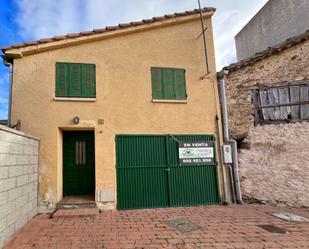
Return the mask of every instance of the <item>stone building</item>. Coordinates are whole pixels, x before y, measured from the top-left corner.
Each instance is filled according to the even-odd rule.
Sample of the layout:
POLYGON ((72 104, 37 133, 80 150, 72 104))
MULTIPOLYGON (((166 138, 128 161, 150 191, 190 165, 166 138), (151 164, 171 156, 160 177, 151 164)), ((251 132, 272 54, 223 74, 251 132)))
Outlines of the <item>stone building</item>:
POLYGON ((244 198, 280 204, 299 206, 309 206, 309 107, 309 30, 302 34, 291 38, 279 44, 249 58, 227 66, 218 74, 219 78, 224 80, 226 91, 229 131, 232 137, 237 140, 239 149, 239 169, 242 193, 244 198))

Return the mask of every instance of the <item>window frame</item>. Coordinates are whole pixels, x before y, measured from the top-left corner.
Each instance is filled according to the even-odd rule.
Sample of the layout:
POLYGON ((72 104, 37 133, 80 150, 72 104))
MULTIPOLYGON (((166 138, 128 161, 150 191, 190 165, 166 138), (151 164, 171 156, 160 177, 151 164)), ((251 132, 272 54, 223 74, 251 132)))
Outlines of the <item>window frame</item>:
POLYGON ((83 63, 69 62, 57 61, 55 64, 55 81, 54 79, 55 85, 55 91, 54 100, 61 101, 86 101, 84 102, 91 101, 89 102, 97 100, 96 99, 96 64, 92 63, 83 63), (58 65, 62 65, 60 64, 67 65, 68 69, 67 90, 67 94, 65 95, 60 95, 57 93, 58 81, 57 75, 58 65), (72 94, 72 95, 69 93, 71 72, 70 65, 79 65, 80 67, 80 73, 79 71, 80 77, 80 81, 81 95, 72 94), (92 96, 86 95, 85 96, 83 92, 85 81, 84 83, 82 74, 84 69, 83 66, 89 66, 93 67, 93 84, 94 92, 92 96))
POLYGON ((259 86, 251 89, 252 97, 252 104, 254 120, 254 125, 263 124, 288 123, 307 121, 309 121, 309 81, 302 81, 300 82, 289 82, 284 84, 264 85, 259 86), (307 89, 307 100, 303 100, 302 90, 307 89), (270 94, 273 94, 273 99, 275 96, 275 100, 270 98, 270 94))
POLYGON ((187 88, 186 74, 186 70, 184 68, 168 67, 161 67, 154 66, 150 67, 151 86, 152 96, 152 102, 157 103, 187 103, 188 101, 187 88), (173 98, 169 98, 164 96, 164 89, 168 86, 164 85, 162 73, 163 75, 164 71, 165 70, 172 70, 173 72, 173 93, 175 97, 173 98), (183 71, 183 83, 184 85, 182 91, 184 91, 184 98, 177 98, 176 93, 175 82, 175 73, 176 69, 178 71, 183 71), (161 90, 163 97, 161 98, 156 97, 154 93, 154 74, 153 76, 154 71, 152 70, 157 70, 157 69, 161 70, 160 74, 161 82, 161 90))

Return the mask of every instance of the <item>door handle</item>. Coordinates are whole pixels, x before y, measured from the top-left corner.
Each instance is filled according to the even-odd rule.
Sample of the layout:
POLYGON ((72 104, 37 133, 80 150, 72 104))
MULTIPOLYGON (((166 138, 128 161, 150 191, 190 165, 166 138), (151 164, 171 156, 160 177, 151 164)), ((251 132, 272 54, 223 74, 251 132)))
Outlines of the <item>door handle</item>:
POLYGON ((170 168, 165 168, 165 171, 170 171, 170 168))

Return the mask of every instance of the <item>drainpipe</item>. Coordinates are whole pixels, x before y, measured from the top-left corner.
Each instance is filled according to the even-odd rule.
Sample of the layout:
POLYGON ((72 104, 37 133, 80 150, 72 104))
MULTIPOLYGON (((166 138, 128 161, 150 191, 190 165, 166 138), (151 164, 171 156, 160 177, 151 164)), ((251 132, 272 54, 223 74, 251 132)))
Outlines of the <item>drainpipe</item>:
MULTIPOLYGON (((221 174, 223 190, 223 196, 222 201, 224 205, 226 205, 228 204, 226 190, 226 181, 224 171, 223 154, 221 149, 220 148, 221 170, 221 174)), ((219 123, 219 119, 217 115, 216 116, 216 128, 218 136, 219 148, 221 147, 220 142, 221 141, 220 138, 219 123)))
POLYGON ((243 204, 242 197, 240 186, 239 174, 238 161, 237 146, 237 142, 229 137, 228 121, 227 106, 226 100, 225 85, 224 77, 227 72, 226 70, 223 70, 223 73, 218 76, 219 86, 220 95, 220 99, 222 111, 222 115, 224 142, 231 145, 232 151, 232 157, 233 161, 232 165, 233 169, 233 178, 232 180, 234 183, 236 202, 239 204, 243 204))
POLYGON ((13 63, 4 55, 2 55, 3 62, 5 66, 9 67, 9 94, 8 111, 8 127, 12 127, 11 120, 11 113, 12 99, 12 95, 13 77, 13 63))

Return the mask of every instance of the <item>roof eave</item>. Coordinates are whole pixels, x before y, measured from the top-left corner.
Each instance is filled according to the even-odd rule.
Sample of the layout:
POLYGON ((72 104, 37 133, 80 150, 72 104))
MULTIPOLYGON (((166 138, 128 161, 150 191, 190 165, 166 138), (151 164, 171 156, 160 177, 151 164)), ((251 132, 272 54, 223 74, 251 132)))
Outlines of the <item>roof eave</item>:
MULTIPOLYGON (((179 13, 175 13, 172 18, 167 15, 163 16, 166 18, 159 17, 155 17, 149 20, 145 19, 140 22, 131 22, 132 25, 120 24, 117 26, 107 27, 103 29, 96 29, 92 31, 88 31, 77 33, 80 35, 74 34, 69 34, 66 36, 58 36, 51 38, 40 39, 39 41, 35 42, 30 42, 24 43, 28 45, 18 44, 14 46, 0 48, 4 54, 8 57, 15 59, 16 58, 22 58, 23 56, 61 48, 95 41, 125 35, 132 33, 145 31, 162 27, 174 25, 187 22, 193 21, 201 17, 198 12, 191 13, 187 11, 190 14, 179 13)), ((203 17, 211 17, 214 13, 216 9, 214 8, 207 8, 207 11, 203 10, 203 17)))

